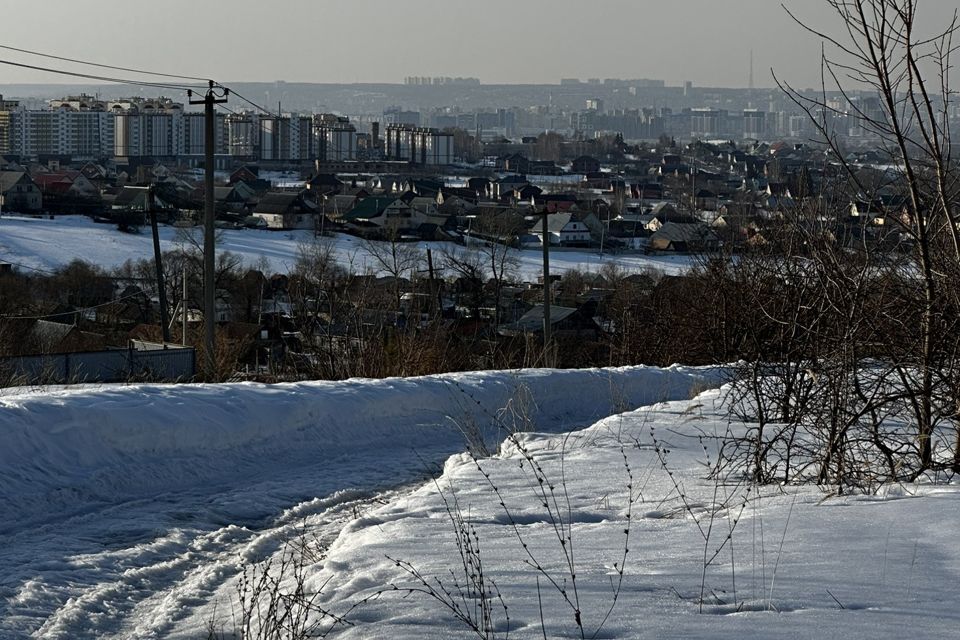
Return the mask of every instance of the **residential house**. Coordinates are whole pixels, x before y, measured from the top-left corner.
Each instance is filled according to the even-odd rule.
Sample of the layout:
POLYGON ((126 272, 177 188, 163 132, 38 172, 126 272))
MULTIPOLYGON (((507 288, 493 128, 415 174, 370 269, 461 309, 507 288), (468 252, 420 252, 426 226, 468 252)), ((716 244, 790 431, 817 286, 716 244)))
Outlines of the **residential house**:
POLYGON ((446 216, 461 216, 468 212, 477 208, 476 198, 466 198, 458 194, 453 194, 446 192, 437 195, 440 202, 438 206, 438 214, 446 216))
POLYGON ((513 190, 518 189, 530 184, 525 175, 508 175, 500 178, 490 183, 487 195, 490 199, 500 200, 506 197, 512 197, 513 190))
POLYGON ((6 338, 5 344, 9 351, 8 355, 17 356, 48 354, 74 353, 103 350, 106 346, 106 341, 103 335, 82 331, 74 324, 65 324, 42 319, 36 320, 13 319, 9 320, 0 320, 0 331, 6 338))
POLYGON ((0 211, 9 212, 14 211, 28 213, 39 212, 42 208, 42 194, 39 188, 25 171, 0 171, 0 211))
POLYGON ((652 232, 637 220, 633 221, 623 220, 614 220, 609 223, 607 232, 608 242, 608 246, 615 247, 619 246, 628 249, 636 251, 646 249, 652 232))
POLYGON ((400 198, 389 196, 371 196, 361 200, 348 212, 341 217, 341 221, 347 224, 348 228, 361 234, 372 233, 394 232, 408 230, 428 220, 415 219, 414 213, 409 204, 400 198))
POLYGON ((429 178, 415 178, 410 180, 409 189, 414 192, 417 196, 435 198, 438 196, 445 186, 443 181, 439 179, 429 178))
POLYGON ((526 173, 530 175, 562 175, 565 173, 562 168, 558 167, 554 161, 550 160, 531 160, 528 165, 528 169, 526 173))
MULTIPOLYGON (((598 337, 602 330, 594 318, 596 304, 586 304, 577 308, 552 305, 550 309, 550 318, 551 334, 555 337, 598 337)), ((544 326, 544 305, 536 305, 528 311, 515 322, 503 325, 497 330, 502 336, 520 336, 528 334, 542 334, 544 326)))
POLYGON ((304 229, 315 230, 319 224, 318 206, 304 194, 306 190, 300 191, 275 191, 269 192, 262 198, 253 211, 252 216, 264 220, 267 229, 283 230, 304 229))
POLYGON ((474 198, 485 197, 489 197, 491 190, 491 182, 488 178, 482 177, 472 177, 467 180, 467 188, 472 194, 474 198))
POLYGON ((550 211, 567 211, 575 208, 578 200, 578 195, 571 193, 564 193, 552 192, 542 194, 535 199, 535 206, 545 208, 550 211))
POLYGON ((526 156, 520 153, 513 153, 504 156, 498 159, 498 167, 506 171, 514 172, 520 174, 525 174, 529 172, 530 161, 526 156))
POLYGON ((321 196, 321 202, 322 212, 331 219, 337 220, 350 211, 363 199, 369 197, 369 194, 365 192, 359 192, 363 195, 343 194, 321 196))
POLYGON ((660 175, 666 175, 683 173, 686 169, 681 156, 677 154, 666 154, 662 156, 658 171, 660 175))
POLYGON ((306 188, 310 189, 316 193, 323 195, 331 195, 340 192, 343 184, 335 175, 322 173, 316 175, 306 182, 306 188))
POLYGON ((81 172, 73 170, 60 170, 62 171, 40 172, 33 175, 32 179, 44 195, 45 200, 51 197, 63 196, 82 199, 97 199, 101 195, 98 187, 81 172))
POLYGON ((270 181, 259 177, 259 167, 251 165, 245 165, 232 172, 227 184, 234 185, 241 182, 246 184, 258 194, 267 192, 272 186, 270 181))
MULTIPOLYGON (((587 247, 591 241, 591 231, 580 213, 567 211, 547 214, 547 231, 550 244, 566 247, 587 247)), ((541 242, 544 242, 544 234, 541 226, 537 226, 532 230, 536 235, 540 236, 541 242)))
POLYGON ((695 195, 695 204, 697 209, 708 211, 716 211, 718 206, 719 200, 717 194, 707 189, 699 189, 695 195))
POLYGON ((615 193, 624 193, 626 190, 626 184, 622 177, 612 173, 598 171, 584 174, 585 175, 583 184, 590 189, 595 189, 615 193))
POLYGON ((244 194, 243 190, 249 188, 243 183, 237 183, 236 185, 222 186, 214 187, 214 199, 216 208, 218 212, 242 213, 246 213, 248 209, 248 199, 244 194))
POLYGON ((466 242, 478 241, 512 245, 517 241, 518 236, 524 234, 529 225, 523 214, 518 209, 509 207, 477 207, 461 222, 466 242))
POLYGON ((895 195, 891 196, 883 196, 869 200, 859 199, 852 203, 850 209, 850 217, 865 220, 869 223, 877 226, 886 224, 888 217, 905 226, 909 226, 911 219, 909 202, 904 196, 895 195))
POLYGON ((417 196, 409 199, 408 204, 411 210, 412 216, 423 223, 438 225, 443 225, 447 218, 440 213, 437 197, 429 197, 417 196))
POLYGON ((519 188, 515 188, 513 191, 512 199, 518 203, 527 202, 534 202, 543 194, 543 190, 535 185, 528 184, 519 188))
POLYGON ((668 222, 650 236, 649 247, 650 251, 683 253, 714 250, 719 247, 719 238, 709 226, 701 222, 693 223, 684 223, 668 222))
POLYGON ((663 185, 660 183, 644 183, 642 184, 634 184, 630 186, 630 198, 637 200, 660 200, 663 196, 663 185))
POLYGON ((585 155, 581 155, 573 160, 571 167, 572 174, 588 174, 598 172, 601 170, 601 162, 595 158, 585 155))
POLYGON ((103 165, 89 161, 80 168, 80 172, 89 180, 95 184, 102 186, 110 180, 111 176, 109 171, 103 165))

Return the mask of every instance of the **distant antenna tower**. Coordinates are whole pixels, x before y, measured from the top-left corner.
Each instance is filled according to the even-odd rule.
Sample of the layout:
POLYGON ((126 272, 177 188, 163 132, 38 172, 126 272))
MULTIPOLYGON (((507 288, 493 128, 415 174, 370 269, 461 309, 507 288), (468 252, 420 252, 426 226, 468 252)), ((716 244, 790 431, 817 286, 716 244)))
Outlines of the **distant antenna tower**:
POLYGON ((752 109, 753 105, 754 91, 755 87, 754 78, 754 53, 752 49, 750 50, 749 67, 749 105, 752 109))

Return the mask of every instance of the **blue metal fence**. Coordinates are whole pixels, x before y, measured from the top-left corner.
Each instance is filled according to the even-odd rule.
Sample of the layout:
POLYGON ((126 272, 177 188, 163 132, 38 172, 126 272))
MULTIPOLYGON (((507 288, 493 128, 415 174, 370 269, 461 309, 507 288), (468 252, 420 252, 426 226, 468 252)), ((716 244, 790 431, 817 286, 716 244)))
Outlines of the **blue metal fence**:
POLYGON ((123 349, 93 352, 54 354, 0 358, 0 376, 17 384, 104 382, 114 382, 138 379, 157 381, 189 380, 196 373, 196 354, 192 347, 148 350, 123 349))

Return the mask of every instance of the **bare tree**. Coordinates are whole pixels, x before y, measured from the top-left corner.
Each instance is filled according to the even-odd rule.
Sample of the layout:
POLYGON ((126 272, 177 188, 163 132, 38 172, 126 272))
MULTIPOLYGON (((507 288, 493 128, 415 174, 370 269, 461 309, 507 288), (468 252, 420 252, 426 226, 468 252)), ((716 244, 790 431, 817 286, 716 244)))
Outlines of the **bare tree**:
POLYGON ((910 245, 915 277, 899 279, 898 286, 907 290, 915 281, 918 294, 911 299, 919 312, 909 319, 916 325, 904 324, 906 317, 900 316, 898 340, 912 348, 903 350, 895 373, 909 394, 906 403, 916 424, 917 475, 934 466, 934 438, 944 413, 937 379, 956 377, 949 374, 944 354, 955 352, 955 321, 946 311, 946 298, 956 308, 955 266, 960 258, 960 226, 954 204, 958 191, 958 171, 952 155, 950 112, 952 99, 951 80, 951 58, 955 49, 953 38, 959 27, 957 16, 935 33, 922 35, 918 28, 918 0, 823 0, 835 11, 837 29, 820 29, 791 13, 797 23, 823 42, 821 92, 815 95, 800 92, 778 78, 777 83, 807 115, 849 180, 866 197, 874 196, 870 186, 862 183, 858 172, 847 161, 835 122, 852 116, 865 133, 875 138, 897 173, 896 185, 907 203, 886 212, 889 223, 895 225, 910 245))
MULTIPOLYGON (((488 280, 492 286, 494 305, 493 321, 496 326, 501 321, 500 305, 503 288, 516 278, 516 274, 519 263, 515 249, 518 239, 524 228, 522 219, 511 211, 477 217, 471 228, 470 246, 463 249, 448 249, 444 251, 444 263, 450 270, 469 281, 481 284, 488 280)), ((475 301, 475 313, 479 314, 479 308, 482 303, 482 291, 478 290, 474 294, 481 299, 475 301)))
POLYGON ((395 311, 401 307, 402 279, 408 276, 415 276, 424 259, 424 254, 415 243, 401 241, 399 229, 389 228, 385 230, 385 240, 364 239, 363 248, 369 255, 371 259, 371 266, 375 271, 386 275, 393 279, 393 286, 395 301, 395 311))

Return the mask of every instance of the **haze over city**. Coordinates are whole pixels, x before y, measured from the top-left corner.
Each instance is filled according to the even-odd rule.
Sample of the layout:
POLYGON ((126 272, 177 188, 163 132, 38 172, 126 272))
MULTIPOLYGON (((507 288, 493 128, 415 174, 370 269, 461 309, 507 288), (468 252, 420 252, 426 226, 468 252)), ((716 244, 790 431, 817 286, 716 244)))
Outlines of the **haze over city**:
MULTIPOLYGON (((768 0, 682 0, 670 3, 629 0, 604 0, 592 4, 570 0, 485 0, 408 0, 393 4, 378 0, 305 0, 209 2, 173 0, 160 4, 99 0, 93 12, 89 4, 62 0, 47 0, 44 12, 20 12, 17 29, 4 37, 4 44, 91 60, 236 82, 275 81, 334 83, 401 82, 405 76, 473 76, 485 83, 555 83, 564 77, 659 78, 674 86, 688 80, 700 86, 745 87, 749 81, 749 51, 754 50, 756 87, 771 86, 770 67, 797 86, 818 85, 819 41, 796 25, 779 3, 768 0)), ((817 25, 831 25, 832 11, 823 3, 787 0, 787 8, 817 25)), ((33 70, 6 68, 2 83, 55 83, 67 80, 33 70)), ((945 24, 955 8, 950 2, 926 2, 921 26, 945 24)), ((26 60, 9 50, 2 59, 26 60)))

